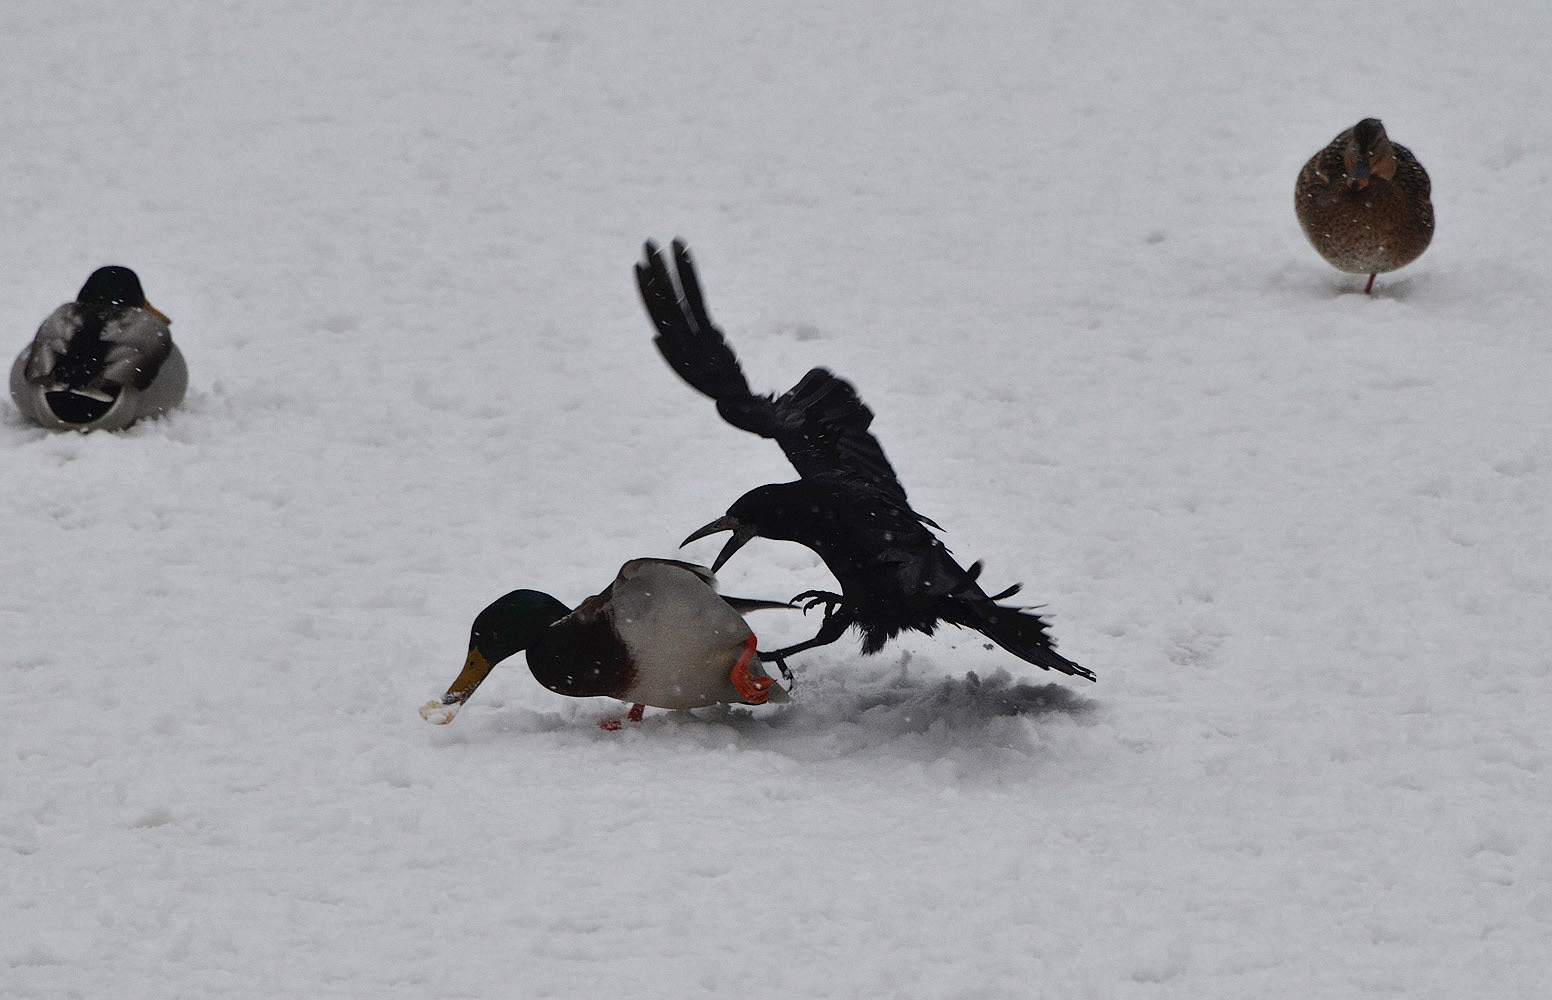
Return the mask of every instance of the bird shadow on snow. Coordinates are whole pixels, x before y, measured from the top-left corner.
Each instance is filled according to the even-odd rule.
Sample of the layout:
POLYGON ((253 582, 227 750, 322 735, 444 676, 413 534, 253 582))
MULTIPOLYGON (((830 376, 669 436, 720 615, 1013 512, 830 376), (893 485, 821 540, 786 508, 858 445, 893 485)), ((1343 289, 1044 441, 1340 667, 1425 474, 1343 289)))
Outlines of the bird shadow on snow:
POLYGON ((908 652, 889 665, 817 664, 799 673, 792 702, 769 707, 720 706, 689 711, 649 710, 641 724, 624 723, 620 731, 602 731, 592 724, 621 714, 599 713, 597 703, 568 703, 555 712, 504 709, 491 721, 501 732, 555 733, 562 730, 602 740, 639 740, 697 744, 721 750, 731 745, 805 760, 879 756, 933 760, 957 750, 1007 750, 1021 757, 1041 750, 1043 721, 1080 721, 1096 712, 1100 703, 1061 683, 1031 683, 1002 670, 948 677, 915 668, 908 652))
POLYGON ((889 668, 860 668, 847 662, 800 677, 793 702, 764 717, 754 710, 731 707, 721 710, 750 746, 800 759, 881 756, 934 760, 966 753, 984 763, 985 753, 1001 750, 1021 759, 1042 750, 1047 722, 1082 719, 1095 711, 1099 704, 1061 683, 1030 683, 1000 669, 984 674, 969 672, 957 677, 912 670, 908 653, 889 668))

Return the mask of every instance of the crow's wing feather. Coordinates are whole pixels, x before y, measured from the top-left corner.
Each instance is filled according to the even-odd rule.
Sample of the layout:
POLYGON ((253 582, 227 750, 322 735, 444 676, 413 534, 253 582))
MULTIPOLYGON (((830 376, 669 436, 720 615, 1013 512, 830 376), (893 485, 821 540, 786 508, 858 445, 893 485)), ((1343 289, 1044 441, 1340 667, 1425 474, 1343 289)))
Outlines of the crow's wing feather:
POLYGON ((782 422, 784 432, 776 437, 779 444, 803 479, 832 472, 853 475, 905 505, 906 493, 876 438, 868 431, 874 416, 849 382, 821 367, 809 371, 793 388, 774 401, 778 413, 786 418, 782 422))
POLYGON ((710 319, 688 249, 677 239, 673 244, 674 267, 672 272, 658 248, 650 242, 645 245, 645 260, 636 266, 637 283, 645 306, 658 332, 653 340, 668 364, 692 387, 715 400, 720 414, 731 425, 776 441, 803 479, 834 472, 855 476, 904 503, 906 494, 880 445, 868 430, 874 416, 849 382, 820 367, 810 371, 793 388, 779 397, 753 394, 726 337, 710 319))
POLYGON ((707 315, 687 252, 676 241, 674 249, 680 277, 678 285, 657 247, 650 242, 645 245, 645 261, 636 265, 637 281, 643 303, 657 330, 654 342, 673 370, 696 390, 720 403, 737 404, 749 410, 753 426, 738 426, 767 437, 771 418, 771 399, 764 398, 764 408, 758 405, 760 398, 753 395, 731 348, 707 315))

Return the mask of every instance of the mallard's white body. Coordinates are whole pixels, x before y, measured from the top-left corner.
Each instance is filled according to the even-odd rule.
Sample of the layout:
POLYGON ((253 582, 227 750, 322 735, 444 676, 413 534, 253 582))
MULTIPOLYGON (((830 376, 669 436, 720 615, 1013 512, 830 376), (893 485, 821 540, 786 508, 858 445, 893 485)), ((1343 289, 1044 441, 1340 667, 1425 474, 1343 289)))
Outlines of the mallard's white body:
MULTIPOLYGON (((609 589, 601 597, 608 597, 603 610, 638 668, 633 682, 621 695, 622 700, 665 709, 688 709, 717 704, 739 704, 745 701, 730 679, 730 669, 744 654, 753 634, 741 615, 715 589, 715 579, 709 570, 691 564, 659 559, 639 559, 626 563, 609 589)), ((789 701, 788 691, 778 682, 770 688, 769 702, 789 701)), ((755 679, 767 676, 757 658, 751 657, 746 669, 755 679)), ((591 600, 572 614, 582 614, 591 600)))

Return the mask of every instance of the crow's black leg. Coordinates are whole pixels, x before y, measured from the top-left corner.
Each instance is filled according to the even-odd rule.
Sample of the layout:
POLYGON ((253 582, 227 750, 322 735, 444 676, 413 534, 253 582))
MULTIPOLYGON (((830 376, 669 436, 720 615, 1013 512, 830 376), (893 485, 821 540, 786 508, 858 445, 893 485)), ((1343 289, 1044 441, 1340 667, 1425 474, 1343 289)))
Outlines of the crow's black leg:
POLYGON ((761 662, 774 663, 789 686, 795 685, 795 676, 786 663, 781 652, 756 652, 761 662))
POLYGON ((805 614, 813 608, 822 604, 825 608, 825 616, 827 620, 837 613, 837 609, 844 604, 844 596, 831 592, 811 590, 799 594, 793 597, 790 603, 796 604, 800 602, 807 602, 801 607, 805 614))
POLYGON ((854 622, 850 615, 843 612, 828 613, 817 634, 812 639, 762 655, 777 660, 801 651, 832 643, 839 639, 854 622))

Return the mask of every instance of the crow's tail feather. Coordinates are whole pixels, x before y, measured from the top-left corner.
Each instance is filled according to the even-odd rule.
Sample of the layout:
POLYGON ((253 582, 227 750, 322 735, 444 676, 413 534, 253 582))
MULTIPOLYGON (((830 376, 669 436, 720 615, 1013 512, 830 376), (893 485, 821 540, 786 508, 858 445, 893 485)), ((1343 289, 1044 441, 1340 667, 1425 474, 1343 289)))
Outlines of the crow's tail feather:
POLYGON ((978 631, 1010 653, 1036 666, 1093 681, 1097 679, 1093 672, 1057 653, 1044 621, 1038 616, 1019 609, 1000 606, 985 598, 958 601, 960 614, 943 616, 945 620, 978 631))

